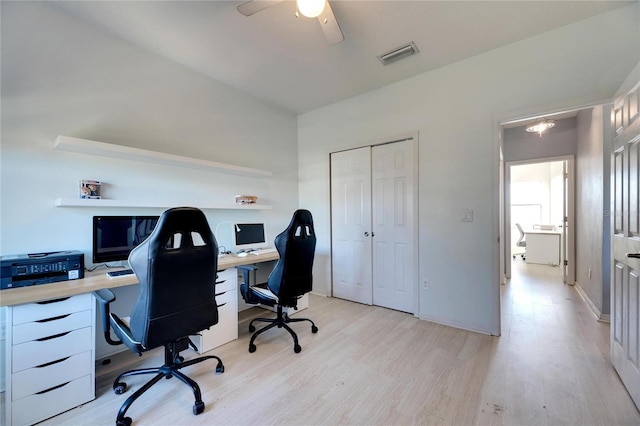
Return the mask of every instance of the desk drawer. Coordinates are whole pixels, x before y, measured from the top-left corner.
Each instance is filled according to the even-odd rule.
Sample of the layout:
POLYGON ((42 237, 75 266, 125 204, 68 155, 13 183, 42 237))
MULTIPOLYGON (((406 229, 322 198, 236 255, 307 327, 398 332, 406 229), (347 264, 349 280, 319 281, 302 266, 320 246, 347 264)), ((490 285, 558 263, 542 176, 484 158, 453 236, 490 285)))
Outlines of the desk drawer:
POLYGON ((192 336, 192 339, 198 348, 201 354, 238 338, 238 323, 237 300, 236 289, 229 291, 215 297, 218 305, 218 311, 219 319, 218 323, 207 330, 202 330, 198 336, 192 336))
POLYGON ((77 312, 70 314, 62 315, 48 319, 31 322, 22 323, 13 327, 13 345, 44 338, 72 330, 92 326, 92 311, 86 309, 85 311, 77 312))
POLYGON ((234 267, 233 269, 228 269, 218 272, 215 289, 216 293, 220 293, 231 290, 235 290, 237 286, 237 273, 234 267))
POLYGON ((14 373, 22 370, 51 362, 86 351, 91 351, 93 347, 93 343, 92 327, 87 327, 69 332, 56 337, 43 340, 36 340, 23 343, 13 346, 12 351, 12 372, 14 373))
POLYGON ((90 374, 64 384, 57 388, 38 394, 34 394, 13 402, 12 409, 11 424, 15 426, 30 424, 43 420, 87 402, 95 398, 92 392, 92 384, 93 378, 90 374))
POLYGON ((18 400, 25 397, 57 386, 84 376, 93 374, 93 363, 91 351, 87 351, 76 355, 61 359, 52 364, 27 369, 19 372, 12 375, 12 400, 18 400))
POLYGON ((49 301, 31 303, 14 306, 12 310, 13 320, 13 325, 22 324, 22 323, 42 320, 84 310, 91 310, 93 301, 92 295, 87 293, 67 298, 57 299, 49 301))
POLYGON ((215 297, 216 302, 219 310, 224 306, 231 304, 235 305, 237 301, 236 289, 232 290, 228 290, 222 293, 218 292, 215 297))

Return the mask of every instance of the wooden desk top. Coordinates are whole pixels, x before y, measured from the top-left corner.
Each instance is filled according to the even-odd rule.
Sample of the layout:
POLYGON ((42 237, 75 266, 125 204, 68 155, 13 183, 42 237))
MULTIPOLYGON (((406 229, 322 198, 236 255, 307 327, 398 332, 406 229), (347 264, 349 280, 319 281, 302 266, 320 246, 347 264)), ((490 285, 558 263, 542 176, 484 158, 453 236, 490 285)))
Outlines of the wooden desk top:
MULTIPOLYGON (((0 290, 0 306, 9 306, 71 296, 79 294, 86 293, 105 288, 114 288, 138 284, 137 276, 133 275, 113 279, 109 279, 106 275, 106 270, 87 272, 83 279, 65 281, 34 286, 22 287, 0 290)), ((238 266, 276 260, 280 257, 277 252, 255 255, 251 254, 245 257, 240 257, 233 255, 225 255, 220 257, 218 261, 218 269, 222 270, 238 266)))
POLYGON ((561 233, 561 231, 555 230, 546 230, 534 229, 532 230, 527 230, 523 232, 526 234, 541 234, 556 235, 560 235, 561 233))

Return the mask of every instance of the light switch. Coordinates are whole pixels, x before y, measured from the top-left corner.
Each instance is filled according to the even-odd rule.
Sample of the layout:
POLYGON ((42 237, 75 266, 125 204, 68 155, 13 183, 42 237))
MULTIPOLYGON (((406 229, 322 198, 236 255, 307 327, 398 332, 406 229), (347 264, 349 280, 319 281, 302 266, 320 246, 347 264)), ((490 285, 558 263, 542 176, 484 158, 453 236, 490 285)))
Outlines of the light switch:
POLYGON ((461 211, 461 217, 460 221, 463 222, 473 222, 473 209, 464 209, 462 210, 461 211))

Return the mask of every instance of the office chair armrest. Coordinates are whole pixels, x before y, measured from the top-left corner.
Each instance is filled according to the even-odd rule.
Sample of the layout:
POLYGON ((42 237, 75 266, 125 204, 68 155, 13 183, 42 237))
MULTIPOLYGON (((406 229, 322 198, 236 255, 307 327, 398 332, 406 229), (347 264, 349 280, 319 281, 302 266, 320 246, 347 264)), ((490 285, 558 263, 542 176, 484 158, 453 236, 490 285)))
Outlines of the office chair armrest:
POLYGON ((93 292, 94 296, 98 302, 104 335, 106 341, 111 345, 119 345, 123 343, 122 341, 116 340, 111 339, 110 330, 110 311, 109 304, 116 300, 116 296, 111 290, 107 289, 101 289, 93 292))
POLYGON ((240 265, 235 267, 237 268, 235 269, 241 270, 243 274, 243 282, 247 284, 249 286, 251 286, 251 282, 249 274, 253 271, 254 283, 255 281, 255 272, 259 268, 254 265, 240 265))

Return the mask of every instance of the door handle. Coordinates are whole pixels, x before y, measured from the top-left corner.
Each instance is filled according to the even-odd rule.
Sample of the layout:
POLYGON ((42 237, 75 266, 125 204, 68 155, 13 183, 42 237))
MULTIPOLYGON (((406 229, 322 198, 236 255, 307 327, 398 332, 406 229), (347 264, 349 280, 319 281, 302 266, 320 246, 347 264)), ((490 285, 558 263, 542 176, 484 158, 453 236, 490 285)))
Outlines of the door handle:
POLYGON ((365 231, 364 234, 364 235, 368 237, 369 236, 369 232, 365 231))
POLYGON ((640 253, 628 253, 626 254, 627 258, 633 258, 640 259, 640 253))

